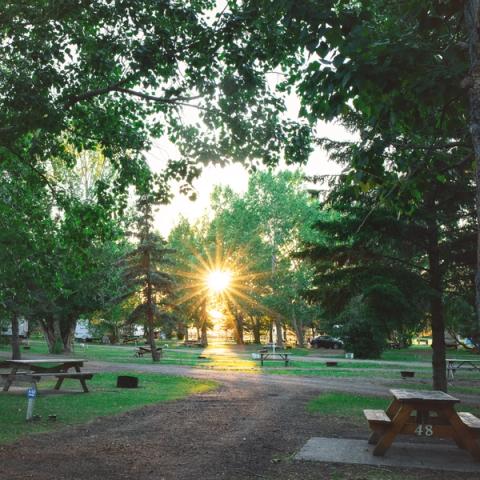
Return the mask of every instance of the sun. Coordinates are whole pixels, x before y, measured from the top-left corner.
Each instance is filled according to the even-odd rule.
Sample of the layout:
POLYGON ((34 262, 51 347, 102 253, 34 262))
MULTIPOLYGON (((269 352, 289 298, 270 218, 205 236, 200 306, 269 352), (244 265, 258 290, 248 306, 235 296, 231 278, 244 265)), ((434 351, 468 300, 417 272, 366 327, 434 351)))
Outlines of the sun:
POLYGON ((210 291, 217 294, 223 292, 229 288, 231 284, 232 280, 232 272, 228 270, 213 270, 207 273, 206 279, 206 283, 210 291))

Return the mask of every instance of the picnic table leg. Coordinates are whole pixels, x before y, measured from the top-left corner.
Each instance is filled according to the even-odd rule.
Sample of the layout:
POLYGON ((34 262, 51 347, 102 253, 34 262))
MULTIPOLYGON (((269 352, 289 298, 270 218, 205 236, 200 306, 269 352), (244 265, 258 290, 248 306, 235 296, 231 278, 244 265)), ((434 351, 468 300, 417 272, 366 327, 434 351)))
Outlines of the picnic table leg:
POLYGON ((395 416, 392 420, 392 424, 385 431, 377 443, 373 451, 373 456, 383 456, 393 442, 395 438, 401 431, 405 424, 408 420, 413 409, 412 406, 404 404, 398 411, 395 416))
POLYGON ((447 368, 447 378, 451 380, 454 380, 454 372, 453 365, 449 362, 448 361, 447 368))
POLYGON ((391 404, 389 406, 386 411, 386 413, 390 419, 393 419, 399 410, 401 406, 401 403, 397 400, 393 400, 391 404))
POLYGON ((373 430, 368 439, 368 443, 371 445, 376 445, 378 442, 381 436, 384 432, 380 432, 375 430, 374 432, 373 430))
POLYGON ((18 367, 13 367, 11 371, 9 376, 6 379, 5 384, 3 388, 3 391, 6 392, 8 391, 13 381, 18 370, 18 367))
MULTIPOLYGON (((371 445, 377 444, 382 435, 383 435, 388 427, 379 427, 372 431, 368 439, 368 443, 371 445)), ((391 419, 394 418, 401 406, 401 403, 394 399, 389 406, 386 411, 387 416, 391 419)))
MULTIPOLYGON (((64 380, 64 377, 58 377, 54 388, 55 390, 59 390, 64 380)), ((64 373, 64 371, 61 371, 57 373, 64 373)))
MULTIPOLYGON (((85 378, 80 377, 79 380, 82 386, 84 392, 87 393, 89 392, 88 388, 86 384, 85 378)), ((75 367, 76 372, 80 373, 81 371, 80 367, 76 366, 75 367)))
POLYGON ((459 439, 464 446, 470 453, 474 458, 475 460, 480 461, 480 446, 478 442, 475 434, 467 427, 463 423, 456 412, 453 408, 446 408, 441 410, 442 412, 448 420, 457 435, 453 438, 456 440, 459 439))

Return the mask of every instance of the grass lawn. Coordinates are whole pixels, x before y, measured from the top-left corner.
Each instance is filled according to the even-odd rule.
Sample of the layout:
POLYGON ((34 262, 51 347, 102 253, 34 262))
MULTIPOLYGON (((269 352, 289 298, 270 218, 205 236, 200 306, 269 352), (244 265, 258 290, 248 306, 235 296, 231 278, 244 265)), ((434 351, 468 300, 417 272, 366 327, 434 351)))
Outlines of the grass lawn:
MULTIPOLYGON (((0 394, 0 443, 11 442, 21 437, 35 433, 58 429, 70 425, 84 423, 97 417, 111 415, 140 407, 144 405, 164 402, 178 399, 197 393, 208 391, 216 387, 216 383, 211 381, 203 381, 181 377, 147 374, 136 375, 139 379, 139 389, 116 389, 116 379, 118 374, 103 373, 95 375, 88 383, 91 393, 82 393, 48 394, 42 395, 42 390, 53 388, 54 382, 42 381, 39 385, 40 392, 35 402, 34 414, 41 415, 41 420, 37 422, 25 422, 27 400, 25 395, 17 395, 10 392, 0 394), (47 421, 48 416, 53 414, 57 416, 56 422, 47 421)), ((64 386, 78 388, 78 382, 66 380, 64 386)))
MULTIPOLYGON (((432 352, 432 348, 429 346, 423 346, 412 345, 411 347, 402 349, 393 349, 384 351, 382 355, 382 360, 397 361, 403 361, 431 362, 432 352)), ((446 358, 475 358, 480 359, 480 355, 473 353, 460 347, 458 350, 448 349, 446 353, 446 358)))
MULTIPOLYGON (((380 409, 385 410, 391 402, 391 397, 379 397, 333 392, 319 395, 310 401, 307 405, 307 411, 313 414, 324 415, 336 417, 345 417, 357 423, 364 421, 363 409, 380 409)), ((474 408, 462 403, 461 411, 467 411, 479 416, 480 412, 479 408, 474 408)))

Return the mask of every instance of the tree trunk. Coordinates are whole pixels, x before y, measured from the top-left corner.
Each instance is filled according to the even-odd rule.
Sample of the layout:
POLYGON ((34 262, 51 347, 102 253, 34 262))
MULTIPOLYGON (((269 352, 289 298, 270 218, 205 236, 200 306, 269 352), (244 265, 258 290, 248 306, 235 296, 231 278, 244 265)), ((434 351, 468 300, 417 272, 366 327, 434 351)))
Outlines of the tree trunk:
POLYGON ((148 333, 148 342, 151 350, 152 360, 154 362, 160 362, 160 355, 157 351, 155 339, 154 330, 153 312, 151 308, 148 308, 147 311, 148 333))
POLYGON ((477 331, 480 332, 480 0, 468 0, 465 4, 464 14, 466 30, 468 35, 468 39, 470 63, 470 68, 468 81, 469 89, 470 119, 470 130, 474 151, 476 171, 476 201, 477 223, 477 263, 475 280, 476 296, 477 331))
POLYGON ((302 320, 296 318, 296 314, 295 309, 293 304, 292 307, 292 322, 297 339, 297 343, 299 347, 303 348, 304 346, 304 336, 302 320))
POLYGON ((282 331, 282 325, 281 320, 277 317, 275 318, 276 332, 276 343, 278 347, 283 348, 284 345, 282 331))
POLYGON ((71 348, 74 338, 76 322, 74 321, 70 323, 66 330, 62 331, 59 319, 55 319, 53 316, 39 321, 49 352, 53 354, 69 353, 72 351, 71 348))
POLYGON ((273 320, 272 320, 269 325, 269 343, 272 344, 273 342, 273 320))
POLYGON ((207 347, 208 346, 207 327, 207 323, 205 320, 203 323, 202 321, 201 334, 201 343, 203 347, 207 347))
MULTIPOLYGON (((443 299, 442 274, 440 264, 440 258, 438 240, 438 226, 434 218, 428 221, 428 254, 430 283, 433 293, 431 300, 431 316, 432 338, 432 345, 433 389, 438 390, 447 391, 446 363, 445 326, 443 312, 443 299)), ((433 210, 429 211, 434 215, 433 210)))
POLYGON ((235 339, 237 344, 242 345, 244 344, 244 321, 243 316, 240 312, 236 311, 234 315, 235 339))
POLYGON ((256 316, 253 319, 252 329, 253 333, 254 341, 255 344, 260 344, 261 342, 260 319, 256 316))
POLYGON ((11 323, 12 337, 11 335, 12 358, 14 360, 20 360, 21 358, 20 342, 19 331, 19 322, 17 314, 14 313, 12 317, 11 323))
POLYGON ((63 342, 64 350, 63 348, 64 353, 72 353, 73 349, 74 340, 75 334, 76 322, 74 318, 73 320, 69 320, 68 324, 65 330, 61 332, 62 342, 63 342))

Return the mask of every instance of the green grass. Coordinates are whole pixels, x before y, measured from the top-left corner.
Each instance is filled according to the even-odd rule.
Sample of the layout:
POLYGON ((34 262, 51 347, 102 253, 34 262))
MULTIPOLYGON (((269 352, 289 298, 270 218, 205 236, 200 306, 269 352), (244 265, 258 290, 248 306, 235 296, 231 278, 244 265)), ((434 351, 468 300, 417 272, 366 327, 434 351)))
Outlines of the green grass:
POLYGON ((390 400, 386 397, 378 397, 340 393, 325 393, 311 400, 307 406, 307 410, 311 413, 341 417, 346 417, 358 419, 363 418, 363 409, 387 409, 390 400))
MULTIPOLYGON (((320 395, 311 400, 307 405, 307 411, 314 414, 326 415, 336 417, 345 417, 357 423, 364 419, 363 412, 364 409, 380 409, 385 410, 391 402, 391 398, 383 397, 369 396, 334 392, 320 395)), ((478 416, 480 415, 480 409, 463 404, 461 404, 461 411, 466 411, 471 412, 478 416)))
MULTIPOLYGON (((421 345, 423 346, 412 345, 410 348, 387 350, 383 352, 382 357, 383 360, 408 362, 409 361, 431 362, 432 352, 432 347, 421 345)), ((447 350, 446 358, 480 358, 479 354, 472 353, 471 351, 460 348, 457 350, 447 350)))
MULTIPOLYGON (((17 395, 11 392, 0 394, 0 443, 10 442, 24 436, 36 433, 63 428, 69 425, 84 423, 97 417, 112 415, 146 405, 175 400, 190 395, 214 389, 217 383, 209 381, 201 381, 189 378, 162 375, 144 374, 138 375, 140 388, 136 389, 116 389, 116 377, 120 374, 103 373, 94 375, 92 380, 88 382, 90 394, 67 392, 63 394, 42 395, 42 391, 53 386, 53 382, 40 382, 39 387, 40 392, 35 402, 34 414, 41 415, 42 419, 38 422, 26 422, 25 418, 26 412, 27 400, 24 395, 17 395), (55 422, 48 421, 47 417, 52 414, 58 415, 55 422)), ((76 381, 66 380, 63 388, 78 388, 80 384, 76 381)))

